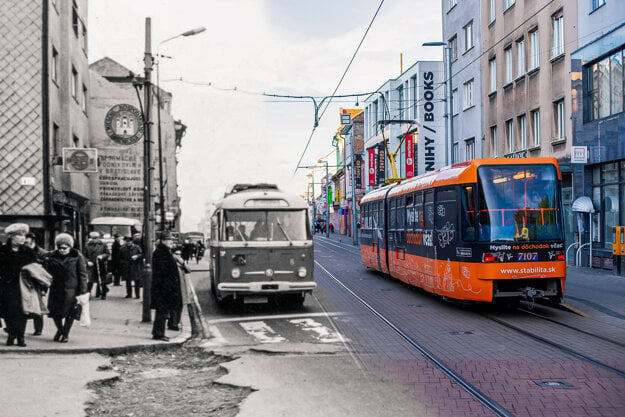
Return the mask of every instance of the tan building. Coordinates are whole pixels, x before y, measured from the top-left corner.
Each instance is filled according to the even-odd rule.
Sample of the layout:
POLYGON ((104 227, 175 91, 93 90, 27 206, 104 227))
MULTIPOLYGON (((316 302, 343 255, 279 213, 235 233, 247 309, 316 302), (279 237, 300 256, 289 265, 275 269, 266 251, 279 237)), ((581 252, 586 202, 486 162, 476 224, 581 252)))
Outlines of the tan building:
MULTIPOLYGON (((103 216, 114 216, 135 218, 143 223, 143 197, 144 175, 143 170, 144 140, 141 109, 143 105, 144 96, 143 91, 139 91, 139 98, 133 83, 139 80, 131 71, 110 58, 103 58, 91 64, 90 119, 90 136, 92 140, 92 146, 98 149, 98 173, 91 176, 92 201, 90 212, 91 218, 103 216)), ((181 145, 181 139, 186 127, 180 122, 174 120, 171 114, 172 94, 160 89, 160 108, 163 173, 163 193, 168 230, 179 230, 180 211, 177 184, 177 168, 176 151, 181 145)), ((154 213, 158 224, 159 216, 159 165, 158 142, 158 95, 156 86, 152 86, 153 96, 151 112, 152 127, 151 136, 153 142, 151 163, 152 171, 152 197, 155 204, 154 213)))
POLYGON ((485 157, 556 157, 565 173, 564 187, 568 190, 569 200, 571 187, 570 170, 570 149, 572 137, 570 72, 571 64, 570 55, 577 47, 577 2, 561 0, 548 1, 544 0, 482 0, 481 15, 481 47, 483 120, 485 157))
POLYGON ((88 214, 89 184, 88 173, 64 173, 62 165, 62 147, 90 147, 88 110, 89 78, 87 54, 87 0, 33 2, 29 1, 0 0, 0 49, 1 53, 0 82, 0 231, 9 223, 17 221, 28 223, 37 235, 40 244, 51 243, 56 231, 65 231, 75 235, 80 246, 85 233, 88 214))

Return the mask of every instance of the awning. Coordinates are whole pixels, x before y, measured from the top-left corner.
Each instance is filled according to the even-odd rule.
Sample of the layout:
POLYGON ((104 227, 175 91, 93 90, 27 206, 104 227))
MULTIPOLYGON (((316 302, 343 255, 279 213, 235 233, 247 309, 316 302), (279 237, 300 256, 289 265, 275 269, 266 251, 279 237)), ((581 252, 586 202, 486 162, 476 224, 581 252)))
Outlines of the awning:
POLYGON ((592 200, 587 196, 581 196, 574 201, 572 205, 572 212, 581 212, 590 213, 595 212, 594 206, 592 200))

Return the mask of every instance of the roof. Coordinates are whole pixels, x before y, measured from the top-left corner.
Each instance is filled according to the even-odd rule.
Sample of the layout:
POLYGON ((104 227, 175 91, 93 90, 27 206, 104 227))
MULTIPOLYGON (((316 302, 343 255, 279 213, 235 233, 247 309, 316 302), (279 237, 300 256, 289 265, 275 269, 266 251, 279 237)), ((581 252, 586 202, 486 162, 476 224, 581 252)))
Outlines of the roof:
POLYGON ((216 208, 229 209, 275 209, 279 210, 298 209, 308 209, 308 205, 299 195, 290 193, 279 190, 277 186, 273 184, 238 184, 233 187, 232 192, 225 195, 223 199, 216 204, 216 208))

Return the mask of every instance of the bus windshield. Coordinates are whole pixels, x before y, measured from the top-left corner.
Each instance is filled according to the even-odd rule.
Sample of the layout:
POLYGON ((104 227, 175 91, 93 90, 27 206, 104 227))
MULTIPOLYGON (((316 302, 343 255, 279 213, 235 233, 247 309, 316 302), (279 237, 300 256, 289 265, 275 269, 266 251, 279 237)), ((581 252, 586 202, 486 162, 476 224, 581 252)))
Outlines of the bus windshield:
POLYGON ((560 210, 560 192, 556 169, 554 165, 507 165, 505 166, 483 166, 478 169, 478 235, 480 241, 534 241, 563 239, 562 221, 560 210))
POLYGON ((309 240, 310 237, 307 226, 307 214, 306 210, 252 210, 247 211, 235 210, 229 210, 224 213, 225 227, 222 232, 222 240, 235 241, 280 241, 309 240))

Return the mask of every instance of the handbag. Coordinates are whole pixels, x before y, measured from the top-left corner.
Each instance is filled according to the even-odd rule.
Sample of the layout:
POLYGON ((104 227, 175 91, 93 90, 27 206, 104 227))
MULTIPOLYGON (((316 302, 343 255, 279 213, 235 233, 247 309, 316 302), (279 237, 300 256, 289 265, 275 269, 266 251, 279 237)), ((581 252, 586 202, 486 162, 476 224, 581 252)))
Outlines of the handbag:
POLYGON ((107 272, 102 280, 102 284, 105 285, 109 285, 113 283, 113 274, 112 272, 107 272))
POLYGON ((75 320, 80 320, 80 319, 82 312, 82 306, 81 304, 75 303, 72 310, 71 315, 74 319, 75 320))

